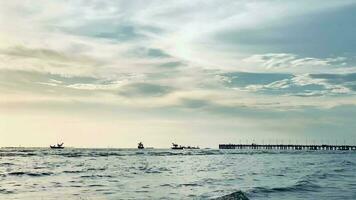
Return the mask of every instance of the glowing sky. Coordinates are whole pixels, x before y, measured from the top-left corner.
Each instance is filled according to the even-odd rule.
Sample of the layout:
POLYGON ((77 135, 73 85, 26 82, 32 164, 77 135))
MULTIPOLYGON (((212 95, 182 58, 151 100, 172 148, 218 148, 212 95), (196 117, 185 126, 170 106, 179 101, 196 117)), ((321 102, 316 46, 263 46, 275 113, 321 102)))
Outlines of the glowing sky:
POLYGON ((302 141, 330 143, 355 143, 356 135, 356 14, 356 2, 352 0, 273 0, 267 1, 223 0, 218 1, 119 0, 102 1, 90 0, 81 1, 49 0, 13 0, 0 2, 0 146, 43 146, 62 141, 68 146, 87 147, 135 147, 140 140, 147 146, 169 147, 172 142, 205 147, 216 147, 220 143, 231 143, 248 140, 258 142, 275 141, 302 141))

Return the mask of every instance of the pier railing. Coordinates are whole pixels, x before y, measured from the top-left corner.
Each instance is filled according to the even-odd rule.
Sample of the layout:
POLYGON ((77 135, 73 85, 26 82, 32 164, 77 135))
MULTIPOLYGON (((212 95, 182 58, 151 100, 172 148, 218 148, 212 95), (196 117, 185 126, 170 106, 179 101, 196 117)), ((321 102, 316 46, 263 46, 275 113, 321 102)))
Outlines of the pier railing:
POLYGON ((340 150, 347 151, 356 150, 356 146, 352 145, 328 145, 324 144, 320 145, 307 145, 287 144, 219 144, 219 149, 258 149, 273 150, 271 149, 280 150, 340 150))

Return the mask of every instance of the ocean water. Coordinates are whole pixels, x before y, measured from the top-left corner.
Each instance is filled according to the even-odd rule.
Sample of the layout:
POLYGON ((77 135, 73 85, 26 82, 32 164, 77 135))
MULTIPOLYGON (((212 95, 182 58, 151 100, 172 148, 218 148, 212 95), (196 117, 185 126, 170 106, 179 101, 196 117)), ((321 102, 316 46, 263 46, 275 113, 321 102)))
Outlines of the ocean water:
POLYGON ((303 199, 356 199, 356 152, 328 151, 272 151, 226 150, 207 149, 197 150, 180 150, 158 149, 145 150, 127 149, 73 149, 53 150, 45 148, 0 148, 0 199, 163 199, 212 199, 242 190, 251 199, 261 200, 270 199, 282 199, 286 200, 303 199))

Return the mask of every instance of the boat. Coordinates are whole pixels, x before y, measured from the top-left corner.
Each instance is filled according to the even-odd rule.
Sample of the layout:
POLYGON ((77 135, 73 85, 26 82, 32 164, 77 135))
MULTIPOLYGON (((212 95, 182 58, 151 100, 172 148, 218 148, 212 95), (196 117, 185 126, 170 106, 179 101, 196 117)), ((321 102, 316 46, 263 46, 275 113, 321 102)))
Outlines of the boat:
POLYGON ((178 144, 172 143, 172 145, 171 149, 177 150, 181 150, 184 149, 184 146, 179 145, 178 147, 178 144))
POLYGON ((172 144, 171 150, 172 149, 178 150, 187 149, 201 149, 197 146, 195 147, 193 146, 183 146, 173 143, 172 144))
POLYGON ((144 149, 144 146, 142 142, 139 142, 138 145, 138 149, 144 149))
POLYGON ((186 146, 188 147, 184 147, 184 149, 201 149, 197 146, 198 147, 191 146, 193 147, 189 146, 186 146))
POLYGON ((63 144, 64 146, 64 143, 59 144, 59 143, 55 145, 50 145, 50 148, 53 149, 63 149, 64 148, 63 144))

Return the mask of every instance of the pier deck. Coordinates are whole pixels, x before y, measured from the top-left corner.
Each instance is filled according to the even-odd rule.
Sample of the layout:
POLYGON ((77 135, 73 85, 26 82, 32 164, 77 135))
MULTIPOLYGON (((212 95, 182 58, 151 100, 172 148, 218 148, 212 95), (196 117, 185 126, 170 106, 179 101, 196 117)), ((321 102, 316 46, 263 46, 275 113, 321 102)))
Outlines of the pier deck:
POLYGON ((286 144, 219 144, 219 149, 258 149, 273 150, 271 149, 280 150, 340 150, 347 151, 356 150, 356 146, 352 145, 325 145, 327 144, 319 145, 306 145, 286 144))

